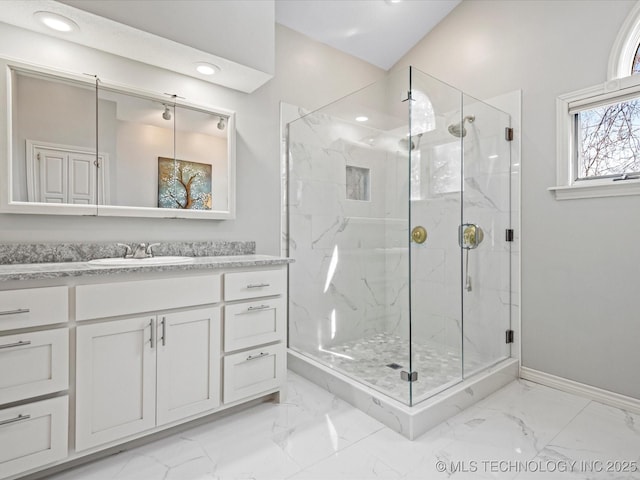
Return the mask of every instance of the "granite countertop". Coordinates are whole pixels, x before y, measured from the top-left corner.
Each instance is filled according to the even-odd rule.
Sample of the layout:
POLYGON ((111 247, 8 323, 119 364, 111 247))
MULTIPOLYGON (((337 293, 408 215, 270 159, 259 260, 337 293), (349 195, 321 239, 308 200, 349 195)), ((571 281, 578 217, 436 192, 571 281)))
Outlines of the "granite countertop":
POLYGON ((84 262, 34 263, 0 265, 0 281, 29 280, 85 276, 121 274, 125 273, 182 271, 201 270, 214 270, 227 268, 248 267, 257 267, 274 265, 283 265, 293 262, 289 258, 265 255, 247 254, 245 255, 207 256, 194 257, 194 261, 190 263, 157 265, 114 266, 94 265, 84 262))

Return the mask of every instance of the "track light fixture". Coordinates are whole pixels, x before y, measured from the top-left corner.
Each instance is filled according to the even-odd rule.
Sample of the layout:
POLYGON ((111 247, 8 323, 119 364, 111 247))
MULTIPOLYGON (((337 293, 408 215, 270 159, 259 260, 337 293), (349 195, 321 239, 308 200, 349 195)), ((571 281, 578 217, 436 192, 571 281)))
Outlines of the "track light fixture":
POLYGON ((164 112, 162 113, 162 117, 163 119, 168 121, 169 120, 172 118, 171 111, 169 106, 165 104, 164 106, 165 106, 164 112))

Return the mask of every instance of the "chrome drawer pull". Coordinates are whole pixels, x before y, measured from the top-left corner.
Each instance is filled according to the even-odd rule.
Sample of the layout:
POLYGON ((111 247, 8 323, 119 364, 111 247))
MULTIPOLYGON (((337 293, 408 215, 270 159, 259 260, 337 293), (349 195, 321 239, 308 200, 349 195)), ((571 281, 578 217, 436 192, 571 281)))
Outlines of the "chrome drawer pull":
POLYGON ((271 285, 268 283, 260 283, 258 284, 249 284, 245 287, 248 289, 259 288, 265 287, 269 287, 271 285))
POLYGON ((252 311, 262 310, 270 308, 272 308, 268 305, 262 305, 258 306, 252 306, 247 308, 247 311, 251 312, 252 311))
POLYGON ((150 321, 150 347, 151 349, 155 348, 156 340, 156 335, 155 320, 152 318, 150 321))
POLYGON ((30 345, 31 343, 31 341, 19 341, 19 342, 8 344, 0 345, 0 349, 5 349, 10 348, 23 346, 30 345))
POLYGON ((2 421, 0 421, 0 426, 2 426, 30 419, 32 417, 29 415, 24 415, 20 414, 15 418, 2 421))
POLYGON ((269 354, 264 352, 259 353, 261 354, 255 355, 251 355, 247 357, 246 361, 248 361, 252 360, 266 356, 270 355, 269 354))
POLYGON ((30 309, 21 309, 23 308, 19 309, 7 311, 0 312, 0 315, 7 315, 20 314, 29 313, 30 311, 30 309))

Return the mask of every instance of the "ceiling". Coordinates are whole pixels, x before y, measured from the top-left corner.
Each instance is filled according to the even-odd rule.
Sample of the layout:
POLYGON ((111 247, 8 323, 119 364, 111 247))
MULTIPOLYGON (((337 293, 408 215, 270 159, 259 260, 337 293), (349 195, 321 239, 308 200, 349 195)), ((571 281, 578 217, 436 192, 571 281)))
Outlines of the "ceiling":
POLYGON ((390 68, 453 9, 461 0, 139 0, 1 0, 0 21, 20 27, 171 70, 234 89, 249 93, 268 81, 274 74, 275 51, 274 34, 276 22, 386 70, 390 68), (63 33, 50 31, 37 20, 35 14, 40 11, 53 12, 73 20, 79 27, 75 32, 63 33), (195 65, 203 62, 219 67, 218 73, 207 77, 195 73, 195 65))
POLYGON ((321 42, 373 64, 385 70, 389 69, 460 3, 461 0, 407 0, 395 2, 391 0, 275 0, 275 18, 277 22, 321 42))

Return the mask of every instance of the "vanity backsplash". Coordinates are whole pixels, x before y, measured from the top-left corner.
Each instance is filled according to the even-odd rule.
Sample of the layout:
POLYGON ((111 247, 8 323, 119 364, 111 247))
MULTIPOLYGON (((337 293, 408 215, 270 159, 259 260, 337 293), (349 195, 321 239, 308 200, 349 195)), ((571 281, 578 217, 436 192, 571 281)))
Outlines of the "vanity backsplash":
MULTIPOLYGON (((118 241, 106 243, 66 243, 0 244, 0 264, 62 263, 67 262, 83 262, 93 259, 118 257, 124 255, 124 248, 117 245, 118 241)), ((226 241, 192 242, 166 241, 168 242, 161 242, 153 248, 154 254, 160 256, 183 256, 200 257, 246 255, 255 255, 256 245, 254 241, 226 241)), ((141 242, 122 241, 127 244, 135 245, 141 242)), ((156 243, 149 240, 144 241, 150 243, 156 243)))

